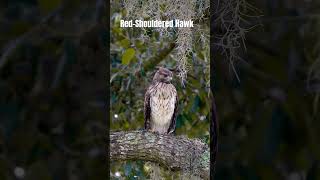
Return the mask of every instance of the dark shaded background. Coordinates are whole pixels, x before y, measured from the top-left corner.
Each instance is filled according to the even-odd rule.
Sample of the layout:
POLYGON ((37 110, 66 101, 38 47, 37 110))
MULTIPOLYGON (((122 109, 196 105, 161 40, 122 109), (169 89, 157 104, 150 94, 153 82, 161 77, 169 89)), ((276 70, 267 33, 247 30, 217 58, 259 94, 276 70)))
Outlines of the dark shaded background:
MULTIPOLYGON (((105 8, 102 1, 76 0, 61 1, 55 0, 8 0, 0 2, 0 54, 0 179, 16 179, 20 176, 24 179, 104 179, 107 175, 104 152, 99 141, 106 128, 104 105, 106 101, 105 87, 107 68, 105 50, 108 32, 103 24, 107 18, 103 13, 105 8)), ((307 180, 320 179, 319 160, 320 160, 319 123, 319 67, 317 59, 319 55, 319 20, 318 15, 320 7, 317 1, 295 0, 253 0, 249 1, 262 11, 263 17, 252 23, 263 24, 247 33, 246 39, 247 51, 241 55, 243 61, 238 61, 235 65, 241 81, 238 82, 225 57, 217 55, 214 60, 215 71, 212 77, 220 125, 219 148, 216 172, 216 179, 274 179, 307 180)))
POLYGON ((106 131, 106 76, 108 67, 106 57, 107 32, 106 25, 107 17, 105 1, 75 0, 8 0, 0 2, 0 137, 0 179, 28 179, 32 180, 59 179, 106 179, 108 173, 106 169, 105 144, 100 142, 106 131))
MULTIPOLYGON (((257 8, 263 16, 258 19, 248 17, 250 25, 261 24, 246 34, 246 51, 242 47, 241 56, 242 60, 234 61, 240 79, 239 83, 224 56, 215 55, 214 63, 215 69, 213 78, 214 84, 214 92, 220 124, 219 150, 217 159, 216 178, 225 180, 234 179, 266 179, 309 180, 320 179, 319 161, 320 157, 320 149, 319 134, 320 130, 319 85, 319 20, 320 5, 317 1, 271 0, 250 0, 249 2, 257 8)), ((223 33, 219 29, 215 29, 217 33, 223 33)))

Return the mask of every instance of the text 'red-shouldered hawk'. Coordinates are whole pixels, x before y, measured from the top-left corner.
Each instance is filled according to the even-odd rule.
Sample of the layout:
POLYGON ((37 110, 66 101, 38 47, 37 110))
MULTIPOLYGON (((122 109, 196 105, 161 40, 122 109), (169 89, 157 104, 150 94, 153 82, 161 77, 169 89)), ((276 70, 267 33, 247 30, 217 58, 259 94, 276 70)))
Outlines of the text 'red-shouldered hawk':
POLYGON ((178 100, 177 92, 175 86, 171 82, 173 75, 171 71, 165 68, 160 67, 154 76, 151 84, 148 88, 145 94, 144 109, 145 129, 150 131, 155 132, 162 134, 172 134, 175 130, 177 112, 178 100))

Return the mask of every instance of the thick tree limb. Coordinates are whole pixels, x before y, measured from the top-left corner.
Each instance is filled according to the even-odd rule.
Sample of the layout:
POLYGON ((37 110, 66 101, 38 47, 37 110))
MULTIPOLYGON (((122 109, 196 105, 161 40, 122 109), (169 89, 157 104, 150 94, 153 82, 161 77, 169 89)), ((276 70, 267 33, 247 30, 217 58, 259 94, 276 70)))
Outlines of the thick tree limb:
POLYGON ((149 132, 141 131, 123 131, 119 132, 110 132, 110 155, 111 161, 124 160, 141 160, 157 162, 158 163, 173 170, 183 170, 205 179, 209 179, 209 168, 210 155, 208 146, 198 139, 191 139, 181 136, 165 135, 161 135, 149 132))

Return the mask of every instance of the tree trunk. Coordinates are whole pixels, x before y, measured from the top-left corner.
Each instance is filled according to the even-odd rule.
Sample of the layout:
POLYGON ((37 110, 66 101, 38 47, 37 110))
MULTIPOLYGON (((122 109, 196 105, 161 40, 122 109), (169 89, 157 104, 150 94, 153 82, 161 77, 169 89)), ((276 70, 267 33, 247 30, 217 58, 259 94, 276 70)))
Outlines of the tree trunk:
POLYGON ((209 169, 210 155, 208 146, 199 139, 191 139, 182 136, 162 135, 144 131, 123 131, 119 132, 110 132, 110 155, 111 161, 120 160, 142 160, 155 162, 159 163, 163 166, 170 168, 172 170, 182 170, 205 179, 209 179, 209 169))

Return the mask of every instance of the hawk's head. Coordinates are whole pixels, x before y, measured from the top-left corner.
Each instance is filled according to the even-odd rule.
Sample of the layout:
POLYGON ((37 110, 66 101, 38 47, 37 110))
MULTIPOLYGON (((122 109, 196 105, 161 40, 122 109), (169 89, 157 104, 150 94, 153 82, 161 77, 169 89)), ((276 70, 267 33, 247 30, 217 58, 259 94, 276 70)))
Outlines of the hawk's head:
POLYGON ((172 79, 173 75, 173 73, 168 69, 162 67, 161 66, 155 74, 153 78, 154 83, 155 82, 159 82, 170 83, 172 79))

